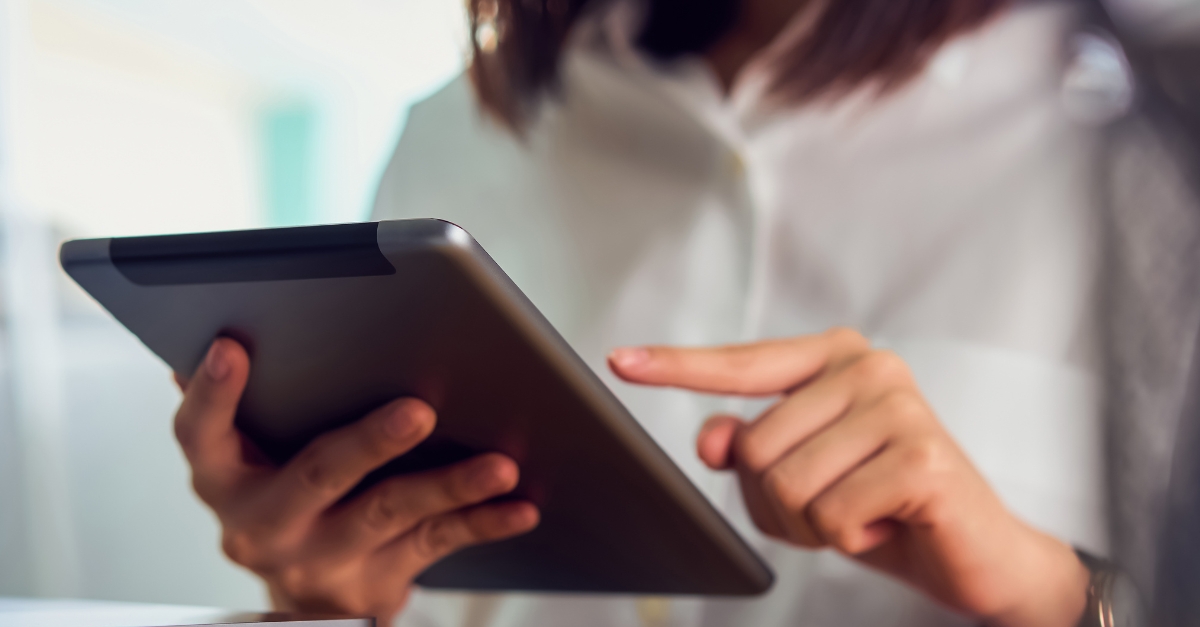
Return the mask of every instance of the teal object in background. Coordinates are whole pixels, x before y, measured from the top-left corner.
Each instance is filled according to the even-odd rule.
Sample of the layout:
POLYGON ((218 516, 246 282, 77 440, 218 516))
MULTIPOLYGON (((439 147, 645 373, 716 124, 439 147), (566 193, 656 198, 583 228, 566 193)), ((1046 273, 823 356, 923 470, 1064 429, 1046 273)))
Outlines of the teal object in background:
POLYGON ((261 119, 263 138, 266 221, 269 226, 282 226, 311 224, 317 221, 318 213, 315 200, 317 179, 316 156, 316 134, 318 115, 311 103, 304 101, 294 101, 265 109, 261 119))

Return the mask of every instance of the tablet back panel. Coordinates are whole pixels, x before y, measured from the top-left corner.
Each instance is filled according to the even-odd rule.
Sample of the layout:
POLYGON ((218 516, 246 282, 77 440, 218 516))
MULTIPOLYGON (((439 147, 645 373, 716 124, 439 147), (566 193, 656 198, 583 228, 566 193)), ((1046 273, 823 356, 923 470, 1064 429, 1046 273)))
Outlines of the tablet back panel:
POLYGON ((417 581, 424 586, 457 589, 738 595, 761 593, 770 587, 773 575, 467 233, 454 225, 434 219, 171 236, 72 241, 60 253, 66 272, 178 373, 193 373, 214 337, 222 334, 239 340, 251 354, 252 370, 236 424, 274 461, 282 464, 319 433, 346 424, 396 397, 417 396, 436 408, 440 421, 430 439, 368 478, 360 488, 384 476, 441 466, 483 451, 501 451, 517 461, 523 473, 515 495, 534 501, 542 511, 540 527, 525 536, 460 551, 429 568, 417 581))

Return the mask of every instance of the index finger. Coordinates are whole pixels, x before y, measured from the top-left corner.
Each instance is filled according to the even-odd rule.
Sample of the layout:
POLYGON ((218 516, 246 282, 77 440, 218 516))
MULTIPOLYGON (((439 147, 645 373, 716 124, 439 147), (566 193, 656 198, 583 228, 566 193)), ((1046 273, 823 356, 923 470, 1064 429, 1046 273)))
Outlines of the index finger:
POLYGON ((263 504, 269 517, 284 521, 307 517, 317 514, 339 500, 372 471, 416 446, 432 432, 436 419, 433 409, 424 402, 410 397, 394 401, 375 410, 359 421, 323 434, 311 442, 286 464, 273 479, 269 488, 269 496, 263 504))
POLYGON ((830 367, 869 350, 869 343, 862 335, 849 329, 835 328, 821 334, 735 345, 703 348, 687 348, 655 346, 616 349, 609 355, 609 364, 615 374, 628 382, 651 385, 677 387, 706 393, 757 396, 781 394, 803 384, 830 367))

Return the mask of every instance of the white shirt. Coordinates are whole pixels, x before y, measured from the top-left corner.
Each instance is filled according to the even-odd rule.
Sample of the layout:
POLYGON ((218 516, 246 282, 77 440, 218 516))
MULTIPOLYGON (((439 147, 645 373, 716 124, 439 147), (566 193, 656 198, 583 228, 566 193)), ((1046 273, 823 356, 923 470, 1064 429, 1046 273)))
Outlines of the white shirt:
POLYGON ((767 108, 753 72, 726 99, 705 66, 694 59, 665 67, 651 63, 629 45, 629 20, 619 7, 579 31, 564 59, 562 99, 550 103, 522 142, 481 115, 463 78, 416 106, 379 189, 376 218, 438 217, 456 222, 472 233, 710 499, 772 564, 778 580, 768 595, 748 600, 681 599, 650 602, 623 597, 510 595, 489 597, 419 592, 399 620, 402 625, 930 625, 968 622, 895 581, 829 551, 808 552, 765 538, 750 525, 731 477, 704 469, 693 453, 693 436, 708 413, 733 408, 754 415, 750 403, 622 384, 606 371, 603 358, 612 347, 645 343, 714 344, 818 332, 836 324, 854 327, 905 357, 939 417, 1011 509, 1023 519, 1075 545, 1103 552, 1106 544, 1091 300, 1098 264, 1088 181, 1091 133, 1073 123, 1060 106, 1060 46, 1070 12, 1051 4, 1012 8, 982 29, 944 46, 925 72, 896 93, 877 99, 859 93, 830 104, 767 108))

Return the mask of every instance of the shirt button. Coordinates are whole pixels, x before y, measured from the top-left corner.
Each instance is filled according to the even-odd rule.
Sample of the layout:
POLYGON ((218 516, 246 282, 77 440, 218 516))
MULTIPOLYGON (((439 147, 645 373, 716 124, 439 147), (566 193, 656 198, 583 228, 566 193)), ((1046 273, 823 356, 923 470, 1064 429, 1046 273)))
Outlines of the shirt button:
POLYGON ((727 169, 730 175, 736 178, 740 178, 745 175, 746 165, 742 156, 738 151, 730 150, 727 154, 726 163, 727 161, 727 169))
POLYGON ((670 613, 670 603, 669 599, 661 597, 644 597, 636 601, 636 608, 639 619, 643 627, 664 627, 668 624, 670 613))

